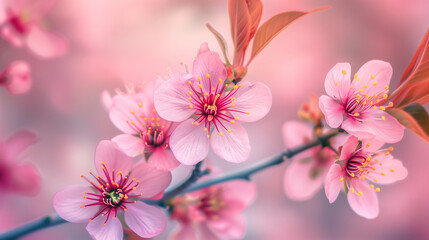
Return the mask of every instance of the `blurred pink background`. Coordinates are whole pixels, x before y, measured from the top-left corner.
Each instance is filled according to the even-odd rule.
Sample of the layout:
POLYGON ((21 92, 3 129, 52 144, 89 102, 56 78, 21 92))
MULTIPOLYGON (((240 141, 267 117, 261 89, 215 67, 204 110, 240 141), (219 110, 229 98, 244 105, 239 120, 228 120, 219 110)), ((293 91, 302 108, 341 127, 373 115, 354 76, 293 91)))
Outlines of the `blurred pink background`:
MULTIPOLYGON (((168 72, 168 67, 174 72, 179 72, 179 61, 191 62, 202 42, 208 42, 212 50, 220 51, 215 39, 205 26, 208 22, 227 38, 231 52, 227 0, 166 0, 150 1, 128 0, 117 1, 95 0, 64 0, 58 2, 46 20, 49 27, 69 40, 70 52, 62 58, 45 60, 37 58, 24 49, 16 49, 0 38, 0 67, 13 60, 24 59, 32 65, 33 87, 27 95, 13 96, 0 88, 0 138, 5 139, 22 128, 34 129, 42 140, 25 153, 42 173, 42 190, 38 196, 31 198, 16 196, 0 196, 0 232, 53 212, 52 197, 59 190, 71 184, 85 184, 79 175, 93 169, 93 155, 96 144, 103 139, 109 139, 121 132, 114 127, 100 101, 101 92, 108 89, 112 94, 115 88, 123 88, 123 81, 136 82, 149 81, 168 72)), ((286 120, 297 120, 297 111, 301 104, 309 99, 311 93, 322 94, 326 74, 336 62, 351 62, 353 73, 365 62, 372 59, 386 60, 392 64, 394 71, 391 87, 395 87, 429 26, 429 0, 377 0, 326 1, 306 0, 272 1, 265 0, 262 22, 278 12, 292 10, 308 10, 329 5, 331 9, 315 13, 298 20, 276 38, 251 64, 246 80, 263 82, 271 87, 274 102, 271 111, 262 121, 245 125, 249 132, 252 150, 249 160, 242 164, 232 164, 211 155, 212 162, 228 172, 245 168, 285 149, 280 130, 286 120)), ((403 140, 395 146, 394 156, 402 160, 410 174, 405 180, 391 186, 383 186, 379 195, 380 215, 374 220, 366 220, 356 215, 349 207, 344 194, 331 206, 321 190, 311 201, 295 202, 287 199, 283 191, 283 176, 287 163, 253 175, 259 192, 256 202, 245 212, 248 222, 246 239, 368 239, 429 239, 429 149, 426 143, 407 130, 403 140)), ((24 239, 90 239, 84 224, 66 224, 29 235, 24 239)), ((181 166, 173 172, 174 183, 180 182, 187 174, 190 168, 181 166)), ((166 239, 175 223, 169 222, 166 232, 155 239, 166 239)))

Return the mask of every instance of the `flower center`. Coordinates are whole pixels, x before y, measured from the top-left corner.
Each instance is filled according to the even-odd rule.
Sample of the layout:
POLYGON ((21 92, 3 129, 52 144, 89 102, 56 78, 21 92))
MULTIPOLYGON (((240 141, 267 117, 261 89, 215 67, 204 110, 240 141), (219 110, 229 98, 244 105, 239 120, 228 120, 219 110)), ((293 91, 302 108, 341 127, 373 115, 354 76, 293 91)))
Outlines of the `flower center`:
POLYGON ((217 109, 216 102, 217 100, 220 96, 220 94, 217 94, 213 99, 213 94, 211 94, 204 105, 203 110, 204 113, 207 118, 207 119, 210 123, 216 115, 217 113, 217 109))
POLYGON ((100 176, 96 176, 91 172, 89 172, 94 178, 97 181, 98 185, 91 181, 83 175, 80 175, 93 186, 98 193, 93 193, 85 192, 83 197, 93 202, 79 207, 83 208, 90 207, 98 207, 101 209, 89 220, 92 221, 101 215, 102 217, 106 216, 105 225, 112 214, 112 219, 117 218, 118 209, 127 210, 126 205, 136 203, 136 200, 132 201, 127 200, 130 198, 138 198, 142 196, 142 194, 131 194, 139 184, 139 181, 134 178, 130 180, 128 174, 123 175, 122 171, 115 173, 115 169, 109 172, 104 162, 102 168, 105 178, 101 178, 100 176))
POLYGON ((149 147, 157 147, 163 145, 165 140, 165 134, 163 129, 159 127, 157 127, 154 129, 151 127, 149 127, 146 132, 141 132, 141 138, 144 138, 145 142, 145 145, 149 147))
POLYGON ((200 197, 199 210, 203 212, 207 218, 211 219, 215 219, 218 218, 218 214, 220 211, 225 205, 225 203, 223 199, 223 192, 221 188, 215 188, 211 187, 213 188, 209 188, 207 192, 200 197))
POLYGON ((366 159, 364 156, 360 155, 353 155, 347 162, 346 167, 346 171, 350 177, 358 177, 362 175, 365 171, 365 169, 367 166, 366 159))

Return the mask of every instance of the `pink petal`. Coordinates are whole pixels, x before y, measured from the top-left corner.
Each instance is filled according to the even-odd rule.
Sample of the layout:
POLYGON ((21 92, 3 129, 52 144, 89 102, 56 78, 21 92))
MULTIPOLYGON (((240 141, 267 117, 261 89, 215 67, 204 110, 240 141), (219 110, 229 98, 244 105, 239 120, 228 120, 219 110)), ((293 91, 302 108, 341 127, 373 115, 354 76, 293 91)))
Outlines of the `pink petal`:
POLYGON ((362 151, 365 153, 373 153, 375 152, 382 147, 385 143, 381 141, 376 140, 372 138, 373 139, 363 139, 362 142, 362 151))
POLYGON ((222 237, 217 234, 214 232, 203 222, 203 223, 198 224, 197 227, 199 231, 200 235, 200 239, 209 240, 224 240, 228 239, 226 237, 222 237))
POLYGON ((214 153, 220 157, 226 160, 231 162, 238 163, 245 161, 248 157, 251 149, 247 132, 239 123, 232 124, 228 122, 224 122, 225 127, 231 131, 229 132, 225 130, 222 136, 214 130, 210 138, 211 146, 214 153))
POLYGON ((154 102, 154 98, 156 90, 164 83, 166 82, 166 81, 159 79, 155 79, 157 80, 150 81, 145 87, 143 91, 143 97, 144 95, 143 104, 143 108, 146 115, 153 113, 154 108, 155 110, 154 102))
POLYGON ((284 188, 286 195, 290 198, 294 200, 307 200, 314 196, 315 193, 320 189, 322 185, 324 180, 324 176, 328 169, 324 169, 324 174, 320 174, 317 178, 311 178, 311 169, 315 167, 314 161, 305 163, 301 162, 301 159, 294 159, 287 169, 285 173, 284 180, 284 188))
POLYGON ((202 79, 201 83, 203 86, 203 92, 207 93, 211 92, 211 87, 216 87, 219 83, 219 79, 222 79, 222 81, 225 81, 227 75, 226 70, 218 54, 212 51, 207 51, 209 52, 204 52, 198 55, 197 56, 193 63, 193 74, 197 79, 200 78, 202 79), (209 79, 206 78, 209 77, 209 79))
POLYGON ((190 108, 189 96, 189 92, 192 91, 187 81, 194 81, 191 75, 187 74, 182 74, 178 76, 175 76, 161 85, 155 93, 154 102, 156 110, 161 117, 169 121, 174 121, 179 122, 183 121, 187 119, 196 111, 192 108, 190 108))
POLYGON ((308 125, 301 122, 295 121, 286 121, 288 122, 284 123, 282 128, 283 138, 287 148, 293 148, 311 140, 312 138, 313 132, 312 128, 308 125))
POLYGON ((381 165, 376 166, 376 170, 373 172, 371 172, 367 175, 369 179, 372 179, 377 178, 378 181, 375 182, 378 184, 390 184, 395 182, 401 180, 405 179, 407 177, 408 173, 407 169, 404 167, 401 161, 397 159, 392 159, 394 158, 390 155, 386 157, 383 153, 382 155, 376 157, 376 159, 383 165, 379 166, 381 165))
POLYGON ((208 48, 208 43, 204 42, 206 43, 202 43, 200 46, 199 50, 197 54, 197 56, 210 51, 209 46, 208 48))
POLYGON ((346 142, 343 146, 342 151, 341 149, 341 154, 339 159, 342 160, 348 160, 353 152, 355 152, 357 145, 358 147, 359 142, 357 138, 353 136, 350 136, 346 142))
POLYGON ((38 21, 42 19, 54 6, 57 2, 59 0, 44 0, 40 1, 28 0, 12 0, 14 1, 9 1, 9 5, 13 11, 19 13, 23 11, 29 12, 28 13, 28 17, 29 17, 28 21, 38 21))
POLYGON ((14 166, 12 170, 8 176, 7 185, 5 188, 8 188, 12 192, 22 195, 29 196, 34 196, 38 194, 40 190, 40 185, 41 179, 39 174, 36 168, 31 164, 25 164, 23 165, 18 165, 14 166))
POLYGON ((192 224, 180 224, 174 229, 169 238, 171 240, 197 240, 197 237, 194 228, 190 225, 192 224))
POLYGON ((100 141, 96 148, 95 155, 94 164, 96 168, 99 175, 104 176, 104 172, 102 169, 104 162, 104 166, 110 174, 114 169, 116 173, 117 172, 121 171, 125 173, 129 172, 133 165, 133 159, 120 150, 116 143, 106 140, 102 140, 104 141, 100 141))
POLYGON ((351 67, 349 63, 337 63, 328 73, 325 79, 325 90, 327 94, 335 99, 340 100, 347 98, 350 88, 350 81, 351 67))
POLYGON ((244 122, 251 122, 256 121, 264 117, 269 111, 271 107, 272 103, 272 95, 270 89, 266 85, 261 83, 257 83, 243 82, 242 85, 233 96, 237 99, 233 101, 235 105, 230 112, 234 117, 239 117, 240 120, 244 122), (235 112, 239 110, 241 112, 235 112))
POLYGON ((125 221, 130 228, 132 230, 141 237, 146 238, 151 238, 162 233, 165 229, 167 224, 167 220, 165 214, 161 210, 156 207, 148 205, 142 202, 135 202, 137 203, 128 205, 127 210, 124 214, 125 221))
POLYGON ((114 219, 110 218, 107 222, 105 226, 103 225, 105 221, 106 218, 104 217, 99 216, 89 223, 86 228, 89 233, 94 240, 109 240, 113 239, 118 240, 122 240, 123 238, 123 230, 122 225, 119 219, 117 218, 114 219))
POLYGON ((371 115, 371 120, 367 122, 368 126, 375 134, 374 138, 379 141, 389 143, 394 143, 398 142, 403 138, 404 132, 404 126, 399 123, 397 119, 381 110, 375 110, 371 115), (381 120, 383 116, 385 120, 381 120))
POLYGON ((121 150, 127 155, 131 157, 135 157, 143 153, 144 149, 144 144, 143 144, 141 139, 140 138, 133 135, 127 134, 122 134, 113 138, 112 141, 116 143, 121 150))
POLYGON ((333 203, 337 198, 341 189, 344 185, 344 182, 339 180, 343 177, 343 170, 340 165, 336 164, 332 164, 326 176, 325 181, 325 193, 330 203, 333 203))
POLYGON ((356 79, 352 82, 353 88, 355 91, 363 89, 365 94, 369 95, 369 96, 377 94, 381 96, 380 93, 385 92, 385 86, 389 85, 392 74, 392 69, 391 65, 387 62, 378 60, 371 60, 364 64, 359 70, 356 75, 359 80, 360 81, 356 81, 356 79), (374 81, 376 83, 374 86, 374 81))
POLYGON ((8 159, 12 159, 16 158, 19 154, 25 150, 31 145, 38 141, 38 139, 37 135, 33 132, 26 130, 21 131, 16 133, 6 141, 5 146, 6 158, 8 159))
POLYGON ((112 98, 111 94, 106 90, 102 92, 101 97, 101 101, 106 110, 109 110, 112 104, 113 99, 112 98))
POLYGON ((86 199, 83 197, 86 191, 92 193, 93 191, 90 187, 84 186, 71 186, 56 193, 53 200, 53 207, 60 217, 70 222, 79 223, 89 222, 90 218, 94 217, 97 212, 99 211, 99 207, 95 206, 82 208, 80 206, 88 205, 94 202, 94 201, 86 199))
POLYGON ((138 106, 143 100, 143 94, 138 94, 135 96, 128 96, 118 95, 114 97, 111 105, 109 110, 109 114, 110 118, 113 123, 117 128, 125 133, 132 134, 140 134, 143 123, 141 117, 145 115, 142 107, 138 106))
POLYGON ((351 117, 349 117, 342 123, 341 128, 345 130, 348 133, 358 138, 363 139, 373 138, 375 136, 374 129, 374 128, 370 126, 369 121, 363 121, 357 120, 351 117))
POLYGON ((7 16, 5 2, 1 1, 0 2, 0 24, 2 24, 7 20, 7 16))
POLYGON ((46 58, 51 58, 58 57, 65 54, 68 50, 68 44, 65 39, 53 34, 48 32, 35 24, 29 29, 28 37, 27 35, 26 42, 28 47, 32 52, 41 57, 46 58))
POLYGON ((7 68, 5 73, 5 77, 7 77, 7 80, 5 84, 6 89, 12 94, 23 94, 29 91, 31 87, 32 83, 31 75, 31 71, 30 67, 26 62, 22 61, 13 61, 15 62, 11 62, 7 68))
POLYGON ((253 203, 256 197, 257 193, 256 187, 254 183, 243 180, 233 180, 235 181, 231 181, 224 183, 220 185, 224 193, 224 197, 225 201, 232 201, 232 200, 241 202, 244 206, 248 206, 252 203, 253 203))
POLYGON ((176 160, 175 156, 174 155, 170 149, 165 149, 162 147, 158 147, 151 155, 148 159, 148 161, 154 165, 154 167, 162 171, 171 171, 175 169, 176 167, 180 165, 180 162, 176 160))
POLYGON ((351 186, 347 195, 348 201, 352 209, 359 215, 366 218, 371 219, 377 217, 379 212, 378 201, 375 190, 369 187, 368 183, 366 181, 351 179, 351 186), (361 196, 357 193, 361 192, 362 194, 361 196), (350 190, 354 187, 354 191, 350 190))
POLYGON ((229 238, 243 238, 245 234, 246 230, 246 224, 244 216, 240 214, 236 214, 232 216, 229 216, 225 219, 227 224, 225 224, 225 228, 213 228, 218 225, 212 224, 214 225, 210 224, 210 223, 215 221, 209 221, 209 225, 211 227, 219 233, 228 237, 229 238))
POLYGON ((146 163, 145 160, 141 161, 132 169, 131 178, 134 178, 140 182, 136 188, 133 192, 135 194, 142 194, 142 198, 147 198, 145 199, 151 198, 163 191, 169 186, 172 177, 170 172, 162 171, 155 169, 153 165, 146 163))
POLYGON ((204 131, 204 124, 196 125, 192 124, 194 119, 190 119, 181 123, 175 130, 172 134, 170 138, 170 145, 171 149, 177 160, 183 164, 188 165, 193 165, 204 159, 207 155, 209 151, 209 140, 207 137, 207 131, 204 131))
POLYGON ((21 35, 14 30, 14 29, 9 26, 6 26, 2 27, 1 33, 4 39, 5 39, 11 44, 15 47, 22 47, 24 44, 23 40, 21 35))
POLYGON ((345 111, 343 106, 330 97, 326 96, 327 95, 322 95, 319 99, 319 105, 320 109, 325 116, 325 119, 328 125, 332 128, 338 128, 341 124, 343 121, 343 115, 345 111))

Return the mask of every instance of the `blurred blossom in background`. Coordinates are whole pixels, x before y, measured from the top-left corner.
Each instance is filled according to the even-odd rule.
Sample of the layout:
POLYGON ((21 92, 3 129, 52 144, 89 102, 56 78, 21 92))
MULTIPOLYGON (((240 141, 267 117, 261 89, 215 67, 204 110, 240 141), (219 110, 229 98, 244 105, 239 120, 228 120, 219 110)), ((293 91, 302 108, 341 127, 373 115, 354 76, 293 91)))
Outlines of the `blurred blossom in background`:
MULTIPOLYGON (((36 165, 41 175, 41 192, 35 197, 10 195, 0 198, 0 232, 54 212, 52 201, 54 193, 69 185, 83 183, 79 175, 92 168, 95 148, 100 140, 109 139, 121 133, 112 123, 99 97, 105 89, 112 93, 117 88, 123 89, 124 82, 139 83, 150 81, 169 72, 179 72, 181 61, 191 63, 201 43, 208 42, 211 50, 220 52, 217 42, 205 25, 209 23, 223 34, 232 49, 226 0, 169 0, 147 1, 63 0, 57 2, 43 18, 43 23, 50 31, 66 39, 68 43, 68 53, 58 58, 39 58, 26 48, 14 48, 4 38, 0 39, 0 69, 5 69, 11 61, 26 61, 31 67, 32 88, 25 95, 12 95, 4 88, 0 88, 0 139, 5 139, 22 129, 37 129, 39 141, 26 151, 30 163, 36 165)), ((273 95, 273 106, 267 116, 258 122, 245 124, 252 148, 248 162, 238 164, 229 163, 210 153, 211 162, 226 172, 244 168, 284 150, 281 128, 284 122, 298 119, 297 111, 313 92, 319 96, 324 93, 325 74, 338 62, 351 62, 352 72, 372 58, 390 62, 393 68, 391 86, 395 87, 412 57, 429 25, 429 2, 424 0, 379 0, 325 1, 307 0, 271 1, 265 0, 262 21, 281 11, 296 10, 309 10, 329 5, 330 9, 312 14, 294 23, 278 36, 251 64, 245 79, 252 82, 261 82, 270 87, 273 95)), ((268 169, 253 176, 258 192, 255 202, 244 213, 248 223, 245 239, 390 239, 429 239, 429 174, 428 148, 426 143, 407 130, 401 143, 393 144, 395 158, 401 159, 409 172, 406 179, 391 186, 384 187, 379 195, 380 213, 376 219, 368 220, 357 216, 349 207, 344 195, 331 206, 321 190, 309 201, 292 201, 285 196, 282 182, 287 163, 268 169)), ((29 235, 22 239, 91 239, 83 224, 66 224, 29 235)), ((179 166, 173 173, 173 185, 187 176, 191 167, 179 166)), ((165 232, 154 239, 165 239, 178 224, 170 221, 165 232)))

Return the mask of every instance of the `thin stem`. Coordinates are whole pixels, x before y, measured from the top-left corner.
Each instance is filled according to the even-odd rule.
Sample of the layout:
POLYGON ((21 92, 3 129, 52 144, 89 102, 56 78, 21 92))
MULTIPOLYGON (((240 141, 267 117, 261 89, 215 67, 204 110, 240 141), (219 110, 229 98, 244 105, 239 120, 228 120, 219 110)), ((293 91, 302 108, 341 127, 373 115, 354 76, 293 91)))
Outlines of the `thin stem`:
POLYGON ((286 151, 286 152, 279 154, 260 164, 253 167, 251 167, 246 170, 233 173, 216 178, 205 181, 195 185, 187 189, 183 193, 191 192, 228 181, 237 179, 250 180, 251 175, 264 169, 273 166, 277 165, 283 162, 285 158, 291 158, 297 154, 314 147, 320 145, 324 147, 330 147, 329 139, 335 136, 340 132, 337 131, 333 131, 326 135, 319 137, 311 142, 286 151))
MULTIPOLYGON (((239 172, 225 175, 221 177, 208 180, 192 186, 191 185, 197 181, 200 177, 209 173, 208 170, 201 171, 201 162, 196 165, 189 178, 181 184, 171 190, 165 192, 164 197, 160 200, 142 200, 145 202, 152 205, 158 205, 164 207, 166 206, 169 200, 176 196, 201 189, 231 180, 239 179, 250 180, 251 175, 266 168, 277 165, 283 162, 285 158, 291 158, 297 154, 314 147, 320 145, 323 147, 330 147, 329 139, 339 134, 339 130, 335 130, 310 142, 288 150, 271 158, 263 163, 239 172)), ((12 240, 42 229, 62 224, 67 222, 54 213, 41 219, 36 220, 25 225, 16 228, 4 233, 0 234, 0 240, 12 240)))

